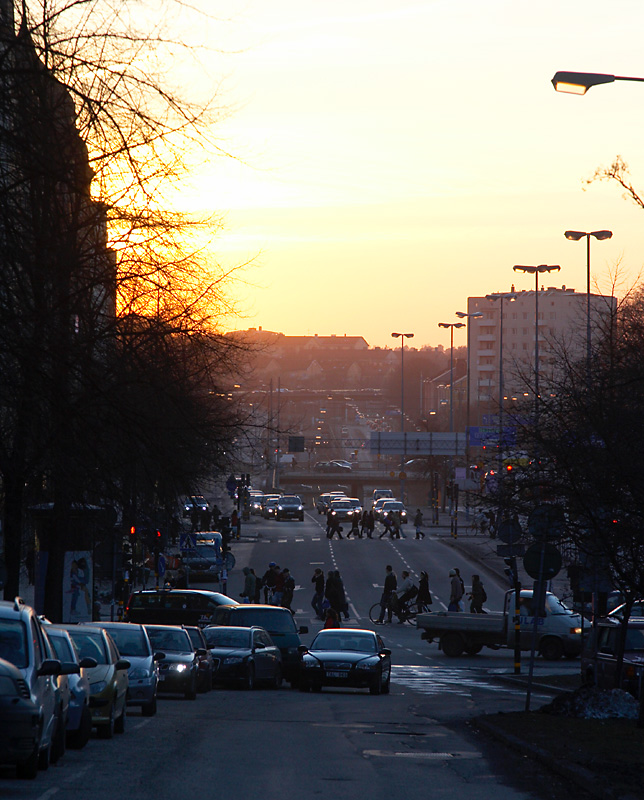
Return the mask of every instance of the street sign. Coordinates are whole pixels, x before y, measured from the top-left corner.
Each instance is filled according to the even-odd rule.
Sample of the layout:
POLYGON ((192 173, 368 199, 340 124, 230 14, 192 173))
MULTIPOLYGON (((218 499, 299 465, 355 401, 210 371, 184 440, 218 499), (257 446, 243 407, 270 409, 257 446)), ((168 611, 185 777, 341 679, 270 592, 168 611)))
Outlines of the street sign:
POLYGON ((405 480, 407 477, 407 473, 403 471, 399 473, 399 479, 401 480, 405 480))
POLYGON ((551 540, 556 539, 560 539, 563 534, 565 526, 565 516, 562 506, 551 504, 540 504, 531 511, 528 518, 528 529, 530 534, 536 539, 551 540))
POLYGON ((523 557, 525 552, 525 546, 522 544, 506 544, 502 545, 497 545, 496 551, 497 555, 504 558, 517 557, 523 557))
POLYGON ((191 533, 181 533, 179 538, 180 548, 182 550, 190 550, 196 548, 196 536, 191 533))
POLYGON ((521 524, 516 520, 510 519, 508 520, 504 520, 498 525, 497 537, 502 541, 510 545, 516 542, 521 538, 522 534, 521 524))
POLYGON ((400 455, 405 454, 411 457, 415 455, 465 455, 466 435, 462 432, 402 432, 398 433, 388 432, 372 432, 370 438, 370 452, 379 454, 400 455))
POLYGON ((540 578, 549 580, 558 574, 562 565, 562 557, 560 552, 556 546, 546 542, 539 542, 530 546, 526 552, 523 561, 525 570, 529 576, 536 580, 540 578))

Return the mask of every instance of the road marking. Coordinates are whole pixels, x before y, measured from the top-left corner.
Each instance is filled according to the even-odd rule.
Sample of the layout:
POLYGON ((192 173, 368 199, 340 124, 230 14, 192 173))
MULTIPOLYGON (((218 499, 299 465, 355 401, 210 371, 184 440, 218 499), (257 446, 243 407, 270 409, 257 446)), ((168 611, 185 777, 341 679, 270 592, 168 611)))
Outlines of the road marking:
MULTIPOLYGON (((311 541, 320 541, 321 539, 321 537, 312 537, 311 541)), ((313 562, 311 563, 315 563, 317 562, 313 562)), ((324 562, 320 562, 318 563, 322 563, 324 562)))
POLYGON ((296 537, 295 542, 302 542, 305 540, 302 538, 297 538, 296 537))
POLYGON ((147 725, 152 721, 152 718, 141 721, 130 729, 134 731, 138 730, 147 725))
POLYGON ((89 764, 85 766, 74 771, 74 773, 69 776, 65 779, 65 782, 68 783, 79 780, 88 771, 93 767, 89 764))
POLYGON ((414 758, 432 760, 439 760, 443 761, 453 759, 471 759, 482 758, 482 753, 465 751, 452 753, 442 752, 433 753, 425 752, 404 752, 373 750, 364 750, 363 755, 368 756, 402 758, 414 758))
POLYGON ((37 800, 46 800, 51 797, 59 791, 59 787, 55 787, 49 789, 42 794, 43 795, 38 796, 37 800))
POLYGON ((278 539, 278 543, 287 543, 288 540, 286 539, 278 539))

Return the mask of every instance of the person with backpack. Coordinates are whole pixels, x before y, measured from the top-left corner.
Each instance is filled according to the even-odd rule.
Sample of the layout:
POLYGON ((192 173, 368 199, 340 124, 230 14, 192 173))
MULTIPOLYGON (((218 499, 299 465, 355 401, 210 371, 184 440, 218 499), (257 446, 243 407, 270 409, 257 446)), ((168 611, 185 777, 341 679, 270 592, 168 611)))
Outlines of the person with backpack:
POLYGON ((470 613, 487 613, 482 609, 483 604, 487 599, 487 595, 479 575, 472 575, 472 581, 471 590, 468 596, 470 600, 470 613))
POLYGON ((399 625, 405 622, 407 607, 408 603, 416 597, 418 593, 418 589, 410 575, 409 571, 403 570, 401 574, 402 581, 398 590, 398 595, 396 608, 394 609, 399 619, 399 625))

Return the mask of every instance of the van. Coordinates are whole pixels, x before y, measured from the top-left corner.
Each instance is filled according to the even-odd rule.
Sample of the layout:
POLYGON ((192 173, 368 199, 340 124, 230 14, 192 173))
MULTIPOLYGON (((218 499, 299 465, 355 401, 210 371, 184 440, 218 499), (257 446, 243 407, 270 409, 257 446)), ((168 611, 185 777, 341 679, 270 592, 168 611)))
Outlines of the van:
POLYGON ((300 660, 298 648, 301 644, 300 635, 308 633, 308 626, 297 627, 292 614, 288 609, 276 606, 257 604, 220 605, 214 612, 213 624, 220 626, 248 627, 259 626, 265 629, 279 648, 282 656, 282 666, 284 678, 294 686, 299 682, 300 660))
POLYGON ((236 601, 222 593, 196 589, 157 589, 135 591, 130 596, 124 612, 124 621, 142 624, 171 625, 197 625, 201 627, 211 624, 214 613, 219 606, 227 604, 236 605, 236 601))
POLYGON ((389 489, 374 489, 372 496, 372 503, 375 504, 378 499, 385 498, 389 498, 394 499, 394 495, 393 490, 389 489))

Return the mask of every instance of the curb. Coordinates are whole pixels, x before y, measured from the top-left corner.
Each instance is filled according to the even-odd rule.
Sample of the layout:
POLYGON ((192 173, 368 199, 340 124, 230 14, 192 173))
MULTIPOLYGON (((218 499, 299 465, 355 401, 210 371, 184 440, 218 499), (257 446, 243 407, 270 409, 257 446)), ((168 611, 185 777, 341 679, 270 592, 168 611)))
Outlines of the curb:
POLYGON ((475 718, 470 721, 473 726, 492 736, 507 746, 539 762, 552 771, 571 781, 599 800, 637 800, 634 794, 622 794, 605 785, 601 777, 582 766, 568 763, 556 758, 546 751, 498 728, 493 722, 485 718, 475 718))

